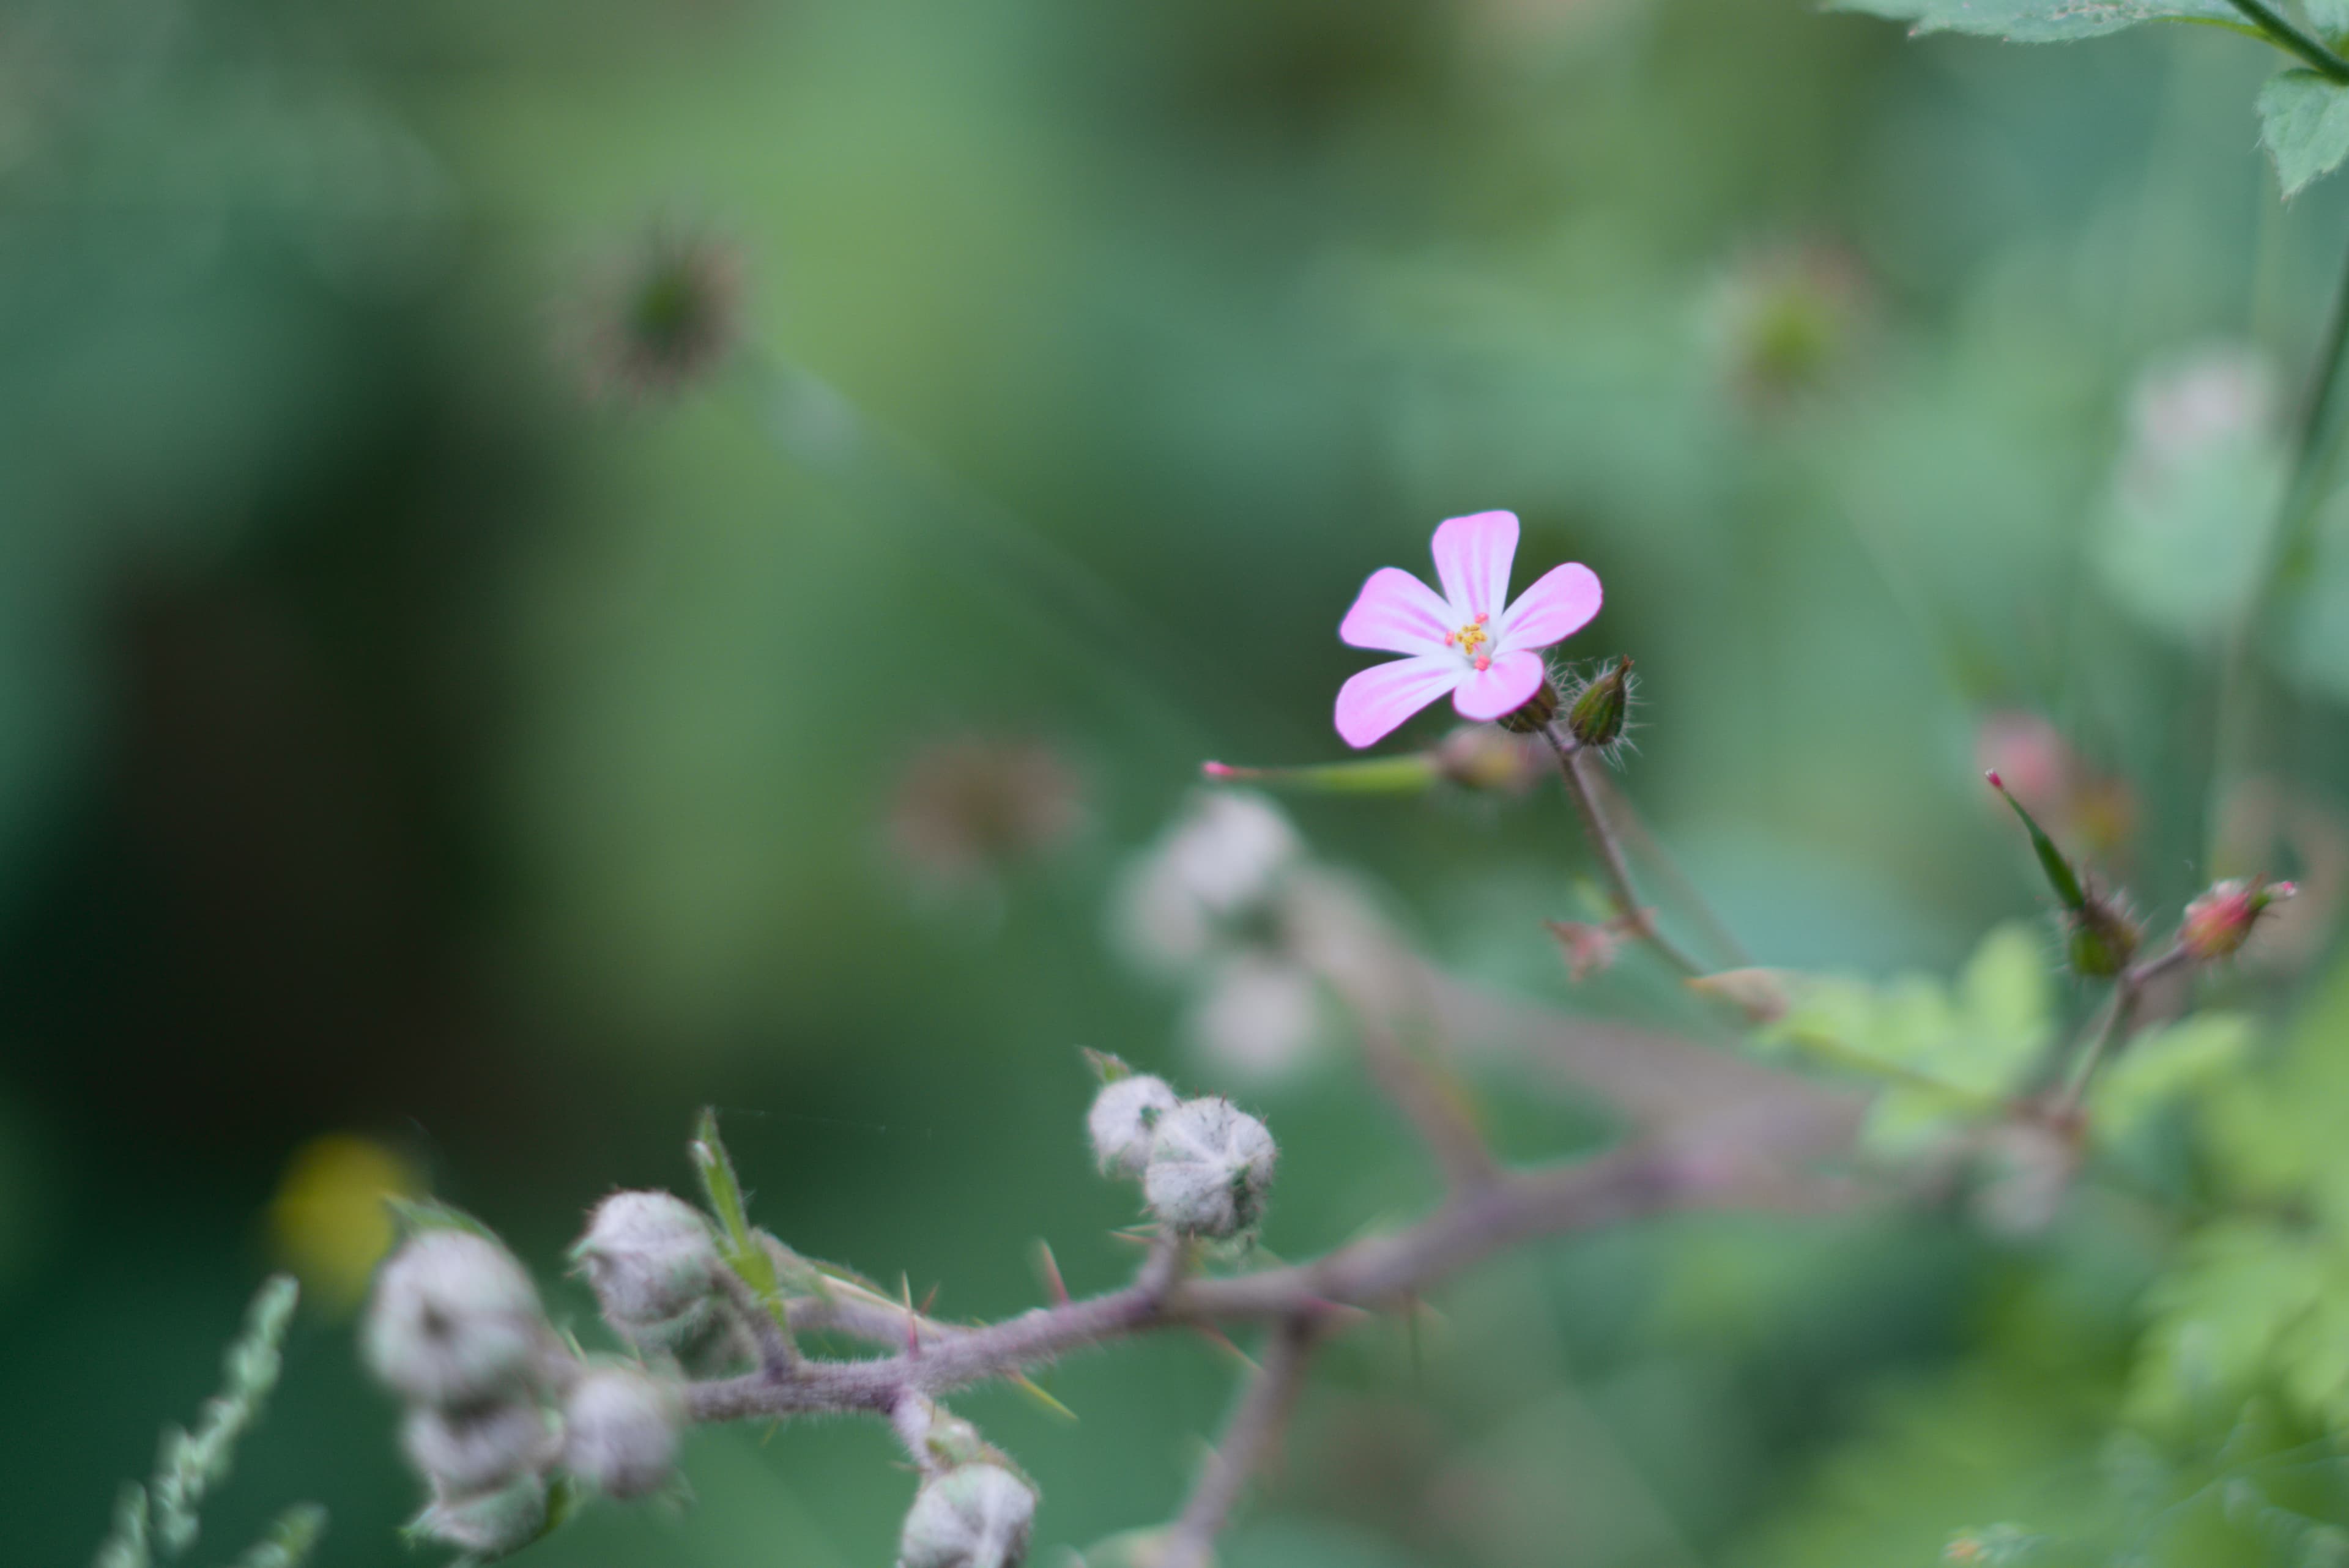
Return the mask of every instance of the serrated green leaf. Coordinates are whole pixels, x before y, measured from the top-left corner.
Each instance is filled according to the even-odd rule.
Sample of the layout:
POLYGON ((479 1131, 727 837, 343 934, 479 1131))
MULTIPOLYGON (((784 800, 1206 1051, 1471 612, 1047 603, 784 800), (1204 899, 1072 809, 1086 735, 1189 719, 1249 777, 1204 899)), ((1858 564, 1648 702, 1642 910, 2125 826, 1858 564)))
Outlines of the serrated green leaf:
POLYGON ((1911 23, 1911 33, 1957 32, 2021 42, 2059 42, 2103 35, 2145 22, 2179 20, 2240 25, 2240 14, 2223 0, 1832 0, 1829 8, 1858 12, 1911 23))
POLYGON ((2308 69, 2293 69, 2278 73, 2261 88, 2257 100, 2263 142, 2274 163, 2284 195, 2287 199, 2349 157, 2349 90, 2308 69))

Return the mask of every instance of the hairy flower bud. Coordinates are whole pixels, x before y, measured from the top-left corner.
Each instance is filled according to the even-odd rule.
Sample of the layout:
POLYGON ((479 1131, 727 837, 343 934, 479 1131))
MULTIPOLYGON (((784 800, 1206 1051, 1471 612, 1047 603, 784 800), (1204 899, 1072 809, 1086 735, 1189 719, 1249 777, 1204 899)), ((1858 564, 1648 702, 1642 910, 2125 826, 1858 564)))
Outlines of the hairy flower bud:
POLYGON ((2261 915, 2275 903, 2292 897, 2297 890, 2292 882, 2266 883, 2232 879, 2220 882, 2186 906, 2179 932, 2180 945, 2198 962, 2214 962, 2232 955, 2243 946, 2261 915))
POLYGON ((2142 929, 2118 902, 2091 892, 2079 908, 2066 915, 2066 955, 2073 968, 2082 975, 2097 979, 2118 977, 2133 959, 2142 936, 2142 929))
POLYGON ((1139 1176, 1148 1162, 1158 1119, 1179 1105, 1178 1098, 1164 1080, 1154 1076, 1134 1075, 1105 1084, 1096 1096, 1087 1116, 1087 1127, 1096 1163, 1104 1175, 1139 1176))
POLYGON ((1574 696, 1568 713, 1568 727, 1584 746, 1601 749, 1615 743, 1623 735, 1630 699, 1631 659, 1621 655, 1613 666, 1588 681, 1574 696))
POLYGON ((676 1389, 637 1370, 601 1367, 585 1373, 572 1387, 564 1404, 564 1468, 609 1497, 630 1498, 646 1495, 665 1486, 672 1476, 684 1410, 676 1389))
POLYGON ((1559 702, 1558 693, 1546 674, 1540 684, 1524 704, 1500 717, 1496 722, 1505 729, 1516 734, 1529 735, 1538 733, 1556 717, 1559 702))
POLYGON ((958 1466, 924 1480, 905 1522, 899 1545, 898 1568, 1017 1568, 1026 1556, 1037 1502, 1035 1490, 1010 1470, 988 1462, 958 1466))
POLYGON ((716 1271, 720 1265, 709 1226, 700 1212, 671 1193, 656 1190, 612 1193, 594 1211, 587 1232, 572 1252, 586 1274, 606 1321, 632 1339, 648 1333, 660 1336, 693 1318, 717 1288, 716 1271))
POLYGON ((468 1495, 500 1488, 520 1476, 542 1472, 553 1457, 555 1440, 545 1413, 533 1399, 514 1399, 466 1410, 448 1411, 427 1407, 411 1409, 401 1429, 402 1447, 413 1467, 443 1495, 468 1495))
POLYGON ((1153 1212, 1164 1223, 1180 1233, 1222 1239, 1253 1228, 1260 1220, 1278 1150, 1264 1124, 1218 1097, 1186 1101, 1161 1118, 1143 1180, 1144 1195, 1153 1212))
POLYGON ((412 1539, 450 1546, 484 1561, 514 1552, 536 1540, 547 1525, 548 1487, 543 1478, 533 1473, 495 1491, 467 1496, 438 1496, 407 1529, 412 1539))
POLYGON ((481 1404, 513 1393, 532 1383, 548 1335, 535 1289, 519 1264, 497 1242, 467 1231, 450 1228, 424 1230, 407 1243, 380 1272, 361 1337, 366 1359, 378 1379, 416 1404, 450 1408, 481 1404))

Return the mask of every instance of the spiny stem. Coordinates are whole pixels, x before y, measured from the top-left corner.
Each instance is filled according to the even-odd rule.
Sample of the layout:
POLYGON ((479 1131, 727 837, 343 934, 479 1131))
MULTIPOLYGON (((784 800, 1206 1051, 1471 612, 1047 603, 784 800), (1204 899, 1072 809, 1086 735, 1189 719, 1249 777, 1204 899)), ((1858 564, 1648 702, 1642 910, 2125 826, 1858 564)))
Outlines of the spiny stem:
POLYGON ((1250 1478, 1267 1466, 1277 1452, 1304 1381, 1317 1332, 1316 1319, 1308 1315, 1278 1324, 1267 1339, 1259 1365, 1227 1423, 1216 1449, 1208 1456, 1193 1491, 1155 1559, 1155 1568, 1206 1568, 1213 1561, 1213 1546, 1250 1478))
POLYGON ((1544 726, 1541 732, 1557 756, 1561 776, 1598 859, 1619 921, 1648 944, 1684 976, 1693 978, 1707 974, 1706 968, 1662 934, 1639 900, 1620 842, 1605 819, 1594 788, 1584 770, 1588 751, 1554 722, 1544 726))
POLYGON ((2336 84, 2349 84, 2349 63, 2261 0, 2230 0, 2235 9, 2244 15, 2260 32, 2279 47, 2303 60, 2309 67, 2336 84))

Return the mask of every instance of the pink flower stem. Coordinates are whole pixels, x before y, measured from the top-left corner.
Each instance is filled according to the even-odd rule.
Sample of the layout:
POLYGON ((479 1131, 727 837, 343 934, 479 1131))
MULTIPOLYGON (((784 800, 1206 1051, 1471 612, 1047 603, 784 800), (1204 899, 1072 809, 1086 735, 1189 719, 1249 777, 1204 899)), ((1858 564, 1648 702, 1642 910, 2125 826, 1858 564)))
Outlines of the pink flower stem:
POLYGON ((1621 844, 1602 812, 1594 786, 1585 770, 1588 765, 1588 749, 1554 721, 1543 727, 1542 733, 1557 756, 1561 776, 1594 851, 1621 928, 1641 939, 1682 975, 1694 979, 1710 971, 1661 933, 1649 912, 1639 901, 1621 844))

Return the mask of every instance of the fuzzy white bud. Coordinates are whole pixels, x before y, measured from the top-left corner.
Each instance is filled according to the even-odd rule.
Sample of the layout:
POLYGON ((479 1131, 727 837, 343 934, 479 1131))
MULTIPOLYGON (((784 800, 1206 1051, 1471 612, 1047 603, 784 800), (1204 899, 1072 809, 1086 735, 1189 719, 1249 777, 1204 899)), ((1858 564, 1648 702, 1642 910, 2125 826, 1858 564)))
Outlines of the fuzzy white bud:
POLYGON ((667 1191, 619 1191, 604 1200, 593 1212, 586 1233, 574 1249, 608 1323, 629 1336, 674 1331, 696 1315, 714 1293, 719 1261, 709 1223, 698 1211, 667 1191))
POLYGON ((1277 1155, 1275 1143, 1263 1123, 1218 1097, 1188 1100, 1160 1119, 1143 1180, 1144 1196, 1154 1214, 1172 1230, 1186 1234, 1222 1239, 1252 1228, 1260 1221, 1277 1155))
POLYGON ((433 1228, 413 1236, 386 1264, 378 1275, 361 1338, 366 1360, 379 1379, 415 1404, 445 1408, 473 1406, 501 1398, 532 1384, 548 1333, 535 1289, 521 1265, 497 1243, 467 1231, 433 1228))
POLYGON ((555 1439, 544 1412, 533 1400, 502 1402, 470 1410, 446 1411, 427 1407, 411 1409, 401 1429, 402 1447, 412 1465, 443 1495, 467 1495, 499 1488, 520 1476, 543 1470, 554 1457, 555 1439))
POLYGON ((496 1491, 468 1496, 438 1496, 409 1527, 410 1537, 452 1547, 484 1561, 512 1553, 534 1541, 546 1527, 548 1491, 545 1480, 533 1473, 496 1491))
POLYGON ((924 1480, 904 1523, 899 1548, 898 1568, 1017 1568, 1027 1554, 1037 1501, 1035 1491, 1011 1471, 989 1462, 960 1465, 924 1480))
POLYGON ((640 1497, 663 1488, 672 1477, 684 1410, 675 1388, 635 1370, 605 1367, 589 1370, 575 1382, 564 1402, 564 1467, 607 1496, 626 1498, 640 1497))
POLYGON ((1177 1096, 1164 1081, 1152 1075, 1133 1075, 1104 1085, 1096 1096, 1087 1116, 1087 1127, 1096 1164, 1104 1175, 1139 1176, 1148 1162, 1158 1120, 1180 1103, 1177 1096))

